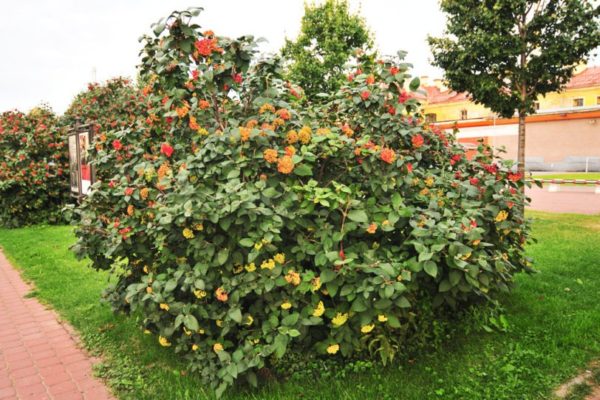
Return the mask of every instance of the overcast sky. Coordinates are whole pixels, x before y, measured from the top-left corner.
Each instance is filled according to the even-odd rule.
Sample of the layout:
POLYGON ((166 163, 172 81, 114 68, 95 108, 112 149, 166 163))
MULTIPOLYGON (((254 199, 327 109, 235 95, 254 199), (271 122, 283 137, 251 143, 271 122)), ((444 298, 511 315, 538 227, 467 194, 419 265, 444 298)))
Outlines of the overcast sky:
MULTIPOLYGON (((42 102, 48 102, 56 112, 62 113, 68 106, 74 96, 96 77, 99 82, 118 75, 134 77, 140 46, 138 39, 143 33, 150 33, 150 25, 176 9, 185 9, 191 6, 201 6, 206 10, 196 19, 204 29, 213 29, 218 35, 231 36, 250 34, 269 40, 260 49, 266 52, 275 52, 281 47, 286 37, 294 38, 298 33, 303 12, 304 0, 205 0, 198 2, 178 0, 121 0, 117 1, 97 0, 2 0, 0 4, 0 52, 0 111, 16 108, 26 111, 42 102)), ((428 33, 439 34, 443 30, 444 18, 437 7, 437 0, 401 1, 379 0, 350 0, 353 10, 361 12, 375 36, 377 46, 385 54, 392 54, 401 49, 409 52, 408 61, 415 64, 415 73, 421 75, 429 74, 439 75, 428 63, 429 51, 425 41, 428 33)))
MULTIPOLYGON (((86 87, 87 83, 94 80, 101 81, 117 76, 134 77, 140 48, 139 36, 150 31, 150 25, 176 9, 185 9, 191 6, 201 6, 206 10, 196 19, 204 29, 210 29, 223 36, 235 36, 250 34, 269 40, 260 47, 263 52, 275 52, 281 47, 286 36, 293 39, 297 36, 303 11, 304 0, 206 0, 195 2, 179 0, 1 0, 0 5, 0 52, 0 111, 16 108, 26 111, 45 101, 58 113, 63 113, 75 95, 86 87)), ((353 10, 360 11, 374 35, 377 47, 384 54, 395 54, 399 49, 408 51, 407 60, 415 65, 414 75, 441 76, 441 72, 429 65, 430 53, 426 41, 427 34, 438 35, 442 33, 445 21, 443 14, 439 11, 438 0, 401 1, 381 0, 349 0, 353 10)))

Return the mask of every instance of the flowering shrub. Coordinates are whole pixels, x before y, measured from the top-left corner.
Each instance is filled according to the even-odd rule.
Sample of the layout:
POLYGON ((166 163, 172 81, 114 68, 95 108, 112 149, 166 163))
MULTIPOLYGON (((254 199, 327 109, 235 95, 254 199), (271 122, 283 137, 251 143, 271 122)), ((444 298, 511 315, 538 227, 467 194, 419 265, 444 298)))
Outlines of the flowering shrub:
MULTIPOLYGON (((73 126, 77 124, 90 124, 94 136, 99 136, 103 142, 108 131, 129 127, 135 124, 139 116, 145 112, 146 106, 146 97, 133 85, 129 79, 118 77, 109 80, 102 84, 96 83, 89 83, 87 90, 77 95, 61 119, 62 125, 73 126)), ((97 169, 97 178, 103 179, 117 172, 111 164, 97 169)), ((96 159, 97 149, 90 149, 91 157, 96 159)))
MULTIPOLYGON (((421 123, 417 99, 404 89, 408 66, 393 60, 380 62, 370 70, 355 70, 326 106, 313 109, 297 106, 302 90, 280 79, 276 62, 264 60, 249 68, 255 46, 251 36, 234 40, 217 36, 188 22, 194 11, 172 14, 166 22, 155 25, 154 37, 146 37, 141 68, 149 107, 129 129, 110 132, 97 140, 97 168, 112 168, 117 172, 94 185, 94 190, 81 206, 76 253, 90 258, 95 268, 112 270, 118 279, 105 294, 116 310, 142 315, 144 329, 162 345, 182 354, 203 377, 217 388, 217 395, 241 376, 256 385, 256 369, 269 365, 271 357, 281 357, 291 348, 335 357, 370 351, 388 361, 400 350, 402 339, 422 306, 458 307, 476 299, 488 299, 509 288, 514 274, 528 268, 522 248, 529 234, 514 205, 523 202, 519 189, 522 180, 484 146, 471 162, 453 137, 421 123)), ((413 92, 418 86, 418 79, 408 85, 413 92)))
POLYGON ((50 109, 39 107, 26 114, 16 111, 10 111, 0 114, 0 226, 15 227, 30 224, 61 222, 60 210, 69 198, 68 179, 68 162, 64 131, 57 127, 57 119, 50 109))

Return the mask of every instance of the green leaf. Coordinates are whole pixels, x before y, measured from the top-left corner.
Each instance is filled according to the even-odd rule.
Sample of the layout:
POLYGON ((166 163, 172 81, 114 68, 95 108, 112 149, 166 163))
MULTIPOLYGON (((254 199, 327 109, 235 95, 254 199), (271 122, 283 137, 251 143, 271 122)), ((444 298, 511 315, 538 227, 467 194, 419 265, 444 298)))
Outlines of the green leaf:
POLYGON ((191 330, 191 331, 195 332, 199 329, 199 325, 197 320, 194 315, 188 314, 184 316, 183 321, 183 322, 187 329, 191 330))
POLYGON ((177 284, 177 280, 175 279, 170 279, 165 285, 165 286, 164 290, 167 292, 171 292, 176 288, 177 284))
POLYGON ((426 261, 423 265, 423 267, 426 273, 435 278, 437 275, 438 269, 436 263, 430 260, 428 261, 426 261))
POLYGON ((217 261, 218 265, 224 265, 227 260, 229 256, 229 249, 225 247, 220 250, 217 256, 217 261))
POLYGON ((368 222, 368 216, 364 210, 353 210, 349 212, 347 216, 351 221, 364 223, 368 222))
POLYGON ((409 89, 414 92, 415 91, 420 87, 420 78, 418 77, 416 77, 412 79, 409 85, 409 89))
POLYGON ((320 276, 321 283, 323 283, 323 284, 331 281, 335 279, 337 275, 337 274, 334 270, 328 269, 324 270, 323 270, 320 276))
POLYGON ((289 326, 294 326, 297 322, 300 316, 300 314, 298 313, 293 313, 287 316, 281 321, 282 325, 289 326))
POLYGON ((239 241, 239 244, 244 247, 250 247, 254 246, 254 242, 252 239, 248 238, 244 238, 239 241))
POLYGON ((398 210, 402 204, 402 198, 400 194, 396 192, 396 193, 393 194, 391 200, 394 210, 398 210))
POLYGON ((228 313, 228 316, 234 321, 239 324, 240 323, 242 322, 242 314, 240 309, 238 308, 233 308, 235 309, 231 309, 228 313))
POLYGON ((288 335, 278 334, 275 339, 274 342, 274 348, 275 354, 277 358, 281 358, 285 353, 289 339, 288 335))
POLYGON ((300 164, 295 167, 293 171, 295 175, 302 176, 309 176, 313 175, 312 169, 306 164, 300 164))

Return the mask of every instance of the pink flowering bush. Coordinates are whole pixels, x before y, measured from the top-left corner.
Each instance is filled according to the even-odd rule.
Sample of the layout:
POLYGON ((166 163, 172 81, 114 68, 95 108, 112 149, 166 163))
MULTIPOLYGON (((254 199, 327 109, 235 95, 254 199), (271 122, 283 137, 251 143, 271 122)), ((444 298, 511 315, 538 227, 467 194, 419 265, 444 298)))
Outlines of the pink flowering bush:
POLYGON ((10 111, 0 114, 0 226, 15 227, 32 224, 62 222, 61 209, 69 200, 68 177, 68 158, 65 137, 65 130, 58 127, 56 116, 48 108, 39 107, 26 114, 16 111, 10 111))

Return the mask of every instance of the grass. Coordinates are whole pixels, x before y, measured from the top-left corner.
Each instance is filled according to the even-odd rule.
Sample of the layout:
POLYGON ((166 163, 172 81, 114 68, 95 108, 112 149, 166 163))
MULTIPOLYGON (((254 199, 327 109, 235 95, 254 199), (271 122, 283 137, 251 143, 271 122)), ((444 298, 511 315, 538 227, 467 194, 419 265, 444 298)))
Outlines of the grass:
POLYGON ((545 174, 537 175, 533 175, 533 179, 577 179, 596 180, 600 180, 600 172, 597 173, 593 172, 588 173, 582 172, 574 172, 572 173, 545 174))
MULTIPOLYGON (((374 366, 357 373, 347 372, 332 374, 323 370, 323 378, 316 380, 298 380, 266 384, 257 390, 227 392, 225 397, 236 400, 257 399, 426 399, 505 400, 549 399, 553 389, 576 374, 592 360, 600 357, 600 305, 597 288, 600 284, 600 216, 564 215, 530 212, 529 216, 535 218, 534 231, 539 243, 531 245, 528 250, 535 259, 539 274, 518 276, 515 291, 504 299, 504 313, 509 323, 508 332, 473 333, 447 339, 439 351, 422 355, 411 363, 403 362, 388 367, 374 366)), ((202 399, 210 397, 210 393, 193 374, 184 374, 185 366, 167 349, 162 348, 138 329, 134 320, 112 315, 108 306, 99 302, 100 293, 107 283, 108 275, 87 268, 86 263, 76 261, 67 248, 75 241, 70 227, 32 227, 13 230, 0 230, 0 243, 13 263, 21 269, 24 277, 36 284, 35 296, 53 307, 81 333, 83 340, 91 350, 104 353, 104 363, 96 371, 106 379, 121 399, 202 399)))

